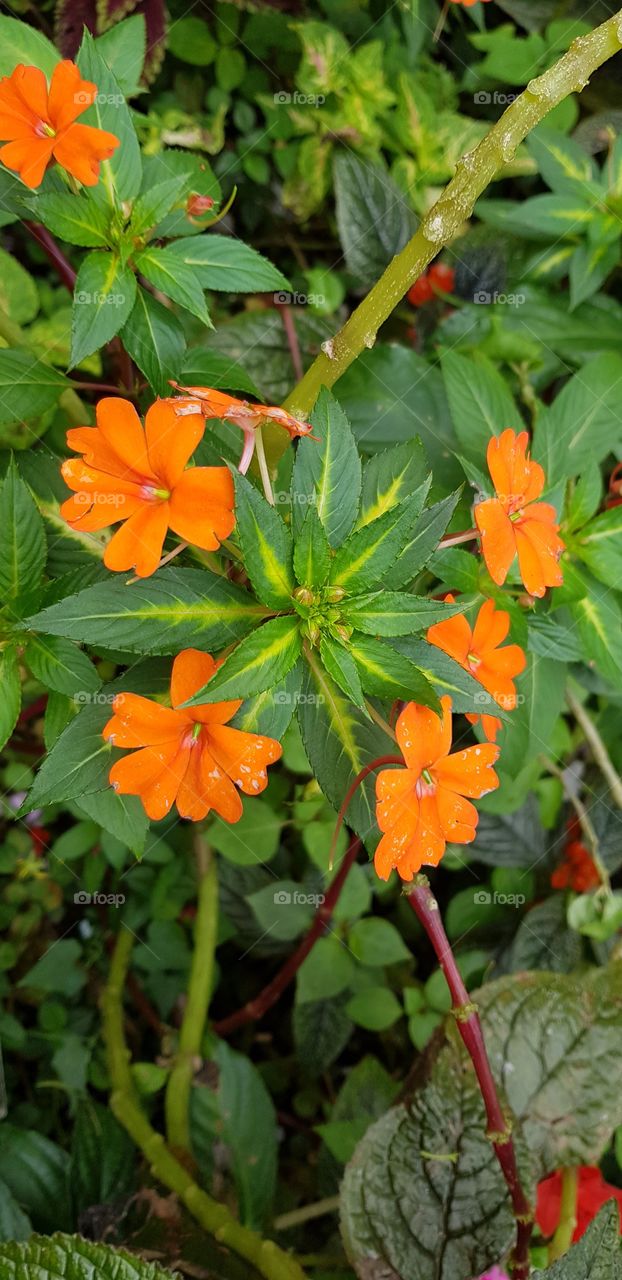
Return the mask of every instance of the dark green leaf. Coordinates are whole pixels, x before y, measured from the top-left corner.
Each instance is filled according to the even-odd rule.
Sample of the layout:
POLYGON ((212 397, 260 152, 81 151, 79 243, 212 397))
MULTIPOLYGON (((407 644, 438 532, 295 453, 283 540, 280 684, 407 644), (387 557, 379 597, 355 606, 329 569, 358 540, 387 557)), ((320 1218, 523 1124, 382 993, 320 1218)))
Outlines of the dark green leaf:
POLYGON ((237 362, 216 352, 193 349, 187 351, 183 364, 180 381, 183 385, 204 386, 246 393, 259 399, 259 394, 254 383, 237 362))
POLYGON ((14 1197, 6 1183, 0 1178, 0 1242, 9 1241, 15 1242, 27 1240, 33 1230, 31 1222, 14 1197))
POLYGON ((491 866, 516 867, 530 867, 540 862, 546 852, 546 836, 540 820, 538 806, 534 797, 530 796, 522 807, 513 813, 499 815, 480 812, 475 840, 469 847, 469 854, 475 860, 491 866))
POLYGON ((67 378, 58 371, 40 361, 30 352, 2 348, 0 352, 0 424, 12 423, 37 417, 57 403, 62 393, 69 385, 67 378))
POLYGON ((83 359, 105 344, 120 331, 131 313, 136 295, 136 280, 132 271, 121 263, 116 254, 99 251, 88 254, 81 264, 75 284, 72 314, 72 333, 71 366, 79 365, 83 359))
POLYGON ((91 125, 111 133, 121 141, 111 159, 102 162, 100 181, 92 193, 98 193, 96 197, 115 207, 122 201, 132 199, 140 189, 142 174, 141 153, 130 113, 118 83, 98 49, 90 33, 85 30, 81 46, 76 58, 82 77, 97 84, 98 92, 96 100, 80 118, 80 125, 91 125))
MULTIPOLYGON (((0 1177, 8 1186, 13 1197, 32 1220, 35 1229, 51 1232, 68 1227, 71 1223, 69 1177, 69 1158, 62 1148, 43 1135, 31 1130, 22 1129, 5 1120, 2 1125, 2 1140, 0 1144, 0 1177)), ((0 1260, 10 1250, 20 1250, 29 1247, 11 1242, 1 1245, 0 1260)))
POLYGON ((236 499, 236 530, 242 553, 246 570, 256 594, 263 603, 277 610, 292 607, 292 593, 295 587, 292 565, 293 548, 291 534, 276 510, 245 476, 235 469, 233 473, 236 499))
POLYGON ((354 523, 358 509, 361 486, 361 464, 357 448, 344 412, 328 390, 323 388, 310 418, 319 441, 302 438, 297 449, 292 482, 292 510, 294 534, 298 536, 309 504, 314 503, 331 547, 339 547, 346 539, 354 523))
POLYGON ((294 568, 297 580, 302 585, 310 588, 324 586, 328 577, 331 560, 331 552, 329 543, 315 505, 310 505, 299 532, 294 551, 294 568))
POLYGON ((619 264, 621 248, 619 239, 612 243, 581 244, 575 250, 570 261, 569 277, 570 283, 570 305, 571 309, 593 296, 604 284, 611 273, 619 264))
POLYGON ((551 406, 539 414, 535 428, 533 455, 544 467, 549 485, 567 477, 576 475, 592 461, 600 461, 622 440, 617 387, 622 376, 622 358, 616 354, 603 354, 590 361, 568 381, 551 406))
POLYGON ((180 199, 187 189, 190 174, 186 172, 176 175, 154 185, 139 195, 133 206, 129 230, 130 234, 134 236, 141 236, 156 226, 175 205, 185 202, 180 199))
POLYGON ((483 355, 473 359, 454 351, 444 351, 441 362, 451 414, 456 435, 464 452, 481 463, 490 437, 509 427, 520 433, 524 428, 524 423, 515 405, 513 397, 505 381, 493 363, 483 355))
POLYGON ((259 1229, 263 1227, 272 1207, 277 1175, 277 1120, 274 1105, 257 1067, 245 1056, 233 1050, 222 1040, 216 1048, 214 1057, 219 1069, 218 1098, 221 1122, 220 1138, 231 1151, 233 1172, 240 1201, 241 1221, 248 1227, 259 1229))
POLYGON ((175 241, 169 245, 170 252, 189 268, 204 289, 234 293, 274 291, 280 292, 290 290, 290 285, 280 271, 261 254, 235 237, 209 233, 175 241))
POLYGON ((101 681, 94 666, 85 653, 69 640, 54 636, 39 636, 29 639, 25 653, 25 659, 34 676, 48 688, 70 696, 83 695, 85 700, 100 687, 101 681))
POLYGON ((327 636, 323 636, 321 641, 320 648, 320 654, 322 662, 329 675, 352 702, 359 707, 364 708, 365 704, 363 692, 356 664, 352 655, 344 646, 327 636))
POLYGON ((400 638, 396 637, 391 642, 391 648, 402 654, 415 664, 430 683, 438 696, 449 695, 452 700, 452 711, 457 712, 483 713, 504 716, 493 699, 473 677, 443 651, 422 639, 400 638))
POLYGON ((354 635, 350 648, 359 673, 362 685, 367 693, 391 701, 398 699, 412 700, 436 710, 440 708, 438 697, 426 675, 407 657, 397 652, 382 640, 362 635, 354 635))
POLYGON ((10 618, 19 617, 35 603, 46 560, 46 540, 42 519, 28 487, 12 462, 7 471, 0 493, 0 608, 4 608, 10 618))
POLYGON ((184 331, 176 315, 139 285, 137 289, 135 303, 122 331, 122 339, 125 349, 148 380, 152 390, 156 395, 166 396, 171 394, 170 380, 179 381, 186 347, 184 331))
POLYGON ((124 1197, 131 1191, 136 1158, 132 1141, 118 1123, 109 1109, 90 1099, 79 1104, 72 1136, 71 1161, 71 1180, 74 1199, 78 1212, 124 1197))
POLYGON ((573 545, 577 553, 599 579, 608 585, 619 582, 622 577, 622 507, 616 506, 600 514, 588 526, 583 529, 580 536, 573 545))
POLYGON ((60 58, 57 49, 42 33, 32 26, 2 14, 0 18, 0 76, 10 76, 18 64, 34 65, 42 69, 46 76, 50 76, 60 58))
POLYGON ((464 611, 464 602, 448 604, 405 593, 378 591, 367 595, 362 595, 343 602, 341 609, 344 619, 356 629, 370 635, 387 636, 407 635, 426 628, 436 622, 464 611))
POLYGON ((431 480, 431 476, 421 441, 416 438, 391 449, 378 453, 366 462, 363 473, 360 513, 356 525, 357 529, 364 526, 413 495, 416 489, 422 493, 422 506, 431 480))
POLYGON ((149 246, 135 255, 134 262, 137 271, 145 276, 152 285, 174 301, 178 303, 208 327, 212 327, 204 296, 204 292, 194 270, 181 261, 168 247, 153 247, 149 246))
POLYGON ((80 195, 59 193, 37 196, 35 204, 36 216, 53 234, 68 242, 82 247, 103 248, 110 245, 110 213, 101 207, 85 193, 80 195))
POLYGON ((421 503, 416 493, 412 498, 393 508, 377 519, 354 532, 338 550, 331 567, 331 581, 342 587, 349 593, 363 592, 386 575, 392 566, 399 564, 402 551, 412 545, 413 529, 418 525, 421 503))
MULTIPOLYGON (((127 847, 138 857, 143 851, 149 823, 139 797, 119 794, 108 785, 105 790, 98 790, 78 795, 78 809, 127 847)), ((104 778, 107 770, 105 763, 104 778)))
POLYGON ((102 736, 103 727, 112 714, 111 704, 87 705, 67 726, 59 736, 54 746, 42 762, 25 804, 28 810, 50 803, 75 798, 80 799, 91 792, 102 790, 108 785, 108 774, 117 754, 102 736))
POLYGON ((270 620, 240 642, 211 679, 208 684, 194 694, 187 705, 195 705, 207 702, 218 702, 232 698, 248 698, 278 684, 294 666, 300 655, 301 642, 298 617, 282 617, 270 620))
POLYGON ((4 746, 11 736, 20 711, 22 697, 20 672, 16 647, 5 647, 0 654, 0 686, 2 693, 0 704, 0 748, 4 746))
MULTIPOLYGON (((519 972, 529 970, 541 970, 568 973, 579 967, 582 957, 582 945, 580 936, 573 930, 569 929, 566 918, 566 906, 565 895, 558 893, 529 909, 520 923, 508 955, 504 960, 504 968, 511 972, 519 972)), ((532 856, 528 865, 534 861, 532 856)))
POLYGON ((358 157, 353 151, 340 150, 335 158, 334 177, 338 232, 348 268, 352 275, 363 284, 373 284, 395 255, 404 247, 415 231, 416 220, 408 200, 383 167, 358 157))
POLYGON ((383 585, 388 589, 398 589, 410 582, 426 564, 431 555, 436 549, 448 525, 460 497, 460 489, 422 512, 406 545, 394 564, 384 576, 383 585))
MULTIPOLYGON (((33 1236, 27 1242, 20 1244, 10 1242, 0 1246, 0 1266, 5 1266, 7 1275, 13 1280, 32 1280, 36 1274, 37 1280, 56 1280, 61 1276, 71 1276, 73 1280, 110 1280, 174 1280, 173 1274, 132 1254, 98 1243, 88 1241, 81 1236, 56 1234, 52 1236, 33 1236)), ((54 1209, 54 1200, 50 1197, 50 1209, 54 1209)))

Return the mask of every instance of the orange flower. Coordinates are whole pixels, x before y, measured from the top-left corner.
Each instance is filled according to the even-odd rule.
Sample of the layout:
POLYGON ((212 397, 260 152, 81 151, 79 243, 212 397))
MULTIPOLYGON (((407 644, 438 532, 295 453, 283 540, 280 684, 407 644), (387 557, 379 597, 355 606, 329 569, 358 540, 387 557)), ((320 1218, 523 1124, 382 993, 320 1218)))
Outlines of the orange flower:
POLYGON ((541 494, 545 481, 544 471, 539 464, 530 460, 527 454, 528 433, 507 429, 498 437, 490 438, 487 451, 487 461, 497 496, 479 503, 474 508, 475 521, 481 534, 482 550, 487 567, 495 583, 503 585, 516 553, 522 579, 529 594, 542 598, 548 586, 561 586, 563 579, 558 560, 565 546, 559 536, 555 510, 552 505, 535 501, 541 494))
POLYGON ((221 418, 234 423, 243 430, 258 427, 265 418, 286 429, 291 437, 311 435, 312 425, 296 418, 280 407, 260 405, 237 399, 219 390, 198 386, 185 387, 171 381, 173 387, 200 402, 199 410, 208 418, 221 418))
POLYGON ((98 403, 96 411, 97 427, 77 427, 67 432, 68 445, 84 457, 65 461, 60 470, 73 495, 61 505, 61 514, 74 530, 97 531, 123 520, 105 549, 104 562, 109 569, 121 571, 134 568, 139 577, 150 576, 158 566, 166 533, 169 527, 183 539, 206 550, 215 550, 235 526, 233 481, 227 467, 185 467, 203 435, 204 421, 200 413, 177 414, 171 401, 157 401, 146 413, 144 430, 135 408, 124 399, 106 398, 98 403))
MULTIPOLYGON (((512 678, 525 670, 526 657, 520 646, 513 644, 499 648, 508 634, 510 622, 509 614, 503 610, 497 610, 493 601, 488 598, 480 609, 473 630, 464 615, 455 615, 428 628, 427 640, 444 651, 478 680, 500 706, 508 710, 514 709, 516 702, 516 690, 512 678)), ((486 714, 478 715, 469 713, 466 719, 475 724, 480 718, 486 738, 494 742, 503 722, 497 717, 486 714)), ((454 600, 450 594, 445 600, 452 604, 454 600)))
POLYGON ((446 696, 441 699, 442 717, 427 708, 414 703, 408 703, 399 716, 396 727, 397 739, 407 767, 387 769, 378 774, 376 785, 377 806, 376 815, 382 836, 375 853, 375 867, 380 879, 387 879, 394 866, 403 880, 410 881, 423 864, 437 866, 448 842, 468 843, 474 839, 478 818, 477 810, 466 797, 480 797, 499 786, 499 780, 493 768, 500 750, 491 744, 471 747, 449 755, 452 734, 451 715, 451 699, 446 696))
POLYGON ((98 183, 100 162, 110 158, 119 144, 119 139, 112 134, 97 128, 75 123, 76 119, 94 102, 98 86, 82 79, 76 65, 70 61, 60 61, 53 70, 49 88, 43 72, 36 67, 19 64, 11 75, 0 80, 0 138, 7 142, 0 150, 0 159, 8 168, 17 172, 28 187, 34 190, 41 182, 47 167, 54 160, 84 185, 92 186, 98 183))
POLYGON ((116 747, 128 748, 132 751, 112 766, 109 777, 111 785, 120 793, 140 796, 147 815, 154 820, 163 819, 176 803, 180 816, 197 821, 204 818, 212 808, 227 822, 236 823, 244 811, 237 789, 254 796, 267 786, 267 766, 280 758, 282 746, 273 739, 226 727, 240 706, 240 700, 178 708, 210 679, 219 665, 209 654, 193 649, 181 651, 173 663, 170 692, 172 706, 168 707, 133 693, 117 694, 113 703, 114 714, 103 730, 103 737, 116 747))

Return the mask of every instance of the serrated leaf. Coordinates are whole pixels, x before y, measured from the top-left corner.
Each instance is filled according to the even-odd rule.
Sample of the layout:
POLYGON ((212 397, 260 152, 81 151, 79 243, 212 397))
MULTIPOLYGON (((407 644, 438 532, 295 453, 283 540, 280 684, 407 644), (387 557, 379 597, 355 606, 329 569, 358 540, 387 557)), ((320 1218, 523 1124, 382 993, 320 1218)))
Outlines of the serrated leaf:
POLYGON ((530 867, 540 861, 545 855, 547 842, 540 818, 537 802, 534 796, 530 796, 521 808, 510 814, 491 814, 484 811, 480 813, 475 839, 469 847, 469 852, 473 859, 490 866, 517 867, 530 867))
POLYGON ((156 184, 140 194, 133 205, 129 229, 129 234, 139 237, 157 225, 180 199, 182 194, 186 191, 189 178, 189 173, 181 173, 156 184))
POLYGON ((134 256, 134 263, 137 271, 145 276, 150 283, 168 297, 182 306, 209 328, 213 328, 209 315, 202 287, 193 270, 171 252, 168 247, 155 247, 149 246, 134 256))
POLYGON ((499 708, 492 698, 473 677, 448 655, 435 646, 422 639, 395 637, 391 642, 391 648, 404 655, 420 669, 433 687, 439 697, 446 695, 452 697, 452 711, 461 713, 492 714, 503 718, 505 713, 499 708))
POLYGON ((365 702, 357 667, 352 654, 342 645, 328 636, 324 636, 321 641, 320 648, 320 656, 323 664, 329 675, 352 702, 360 708, 365 709, 365 702))
POLYGON ((6 473, 0 492, 0 609, 5 610, 10 620, 18 618, 35 603, 46 560, 46 542, 43 521, 28 487, 22 479, 13 461, 6 473))
POLYGON ((133 308, 137 289, 135 275, 114 253, 101 251, 88 254, 81 265, 76 279, 72 312, 72 342, 70 363, 73 367, 113 338, 123 327, 133 308))
POLYGON ((103 727, 112 714, 111 705, 103 703, 85 706, 63 731, 40 767, 26 801, 26 811, 46 804, 74 798, 80 799, 89 793, 102 790, 107 787, 109 771, 118 754, 102 736, 103 727))
MULTIPOLYGON (((583 948, 580 935, 568 927, 565 895, 559 893, 530 908, 520 923, 508 954, 503 959, 504 971, 516 972, 539 970, 568 973, 580 966, 583 948)), ((533 863, 533 855, 528 865, 533 863)))
POLYGON ((390 567, 398 562, 405 545, 410 544, 413 528, 419 519, 420 503, 417 495, 388 511, 376 520, 355 531, 339 549, 332 562, 330 578, 332 582, 344 588, 348 593, 365 591, 386 574, 390 567))
POLYGON ((432 479, 421 440, 416 438, 388 450, 376 454, 366 462, 363 471, 360 513, 356 523, 357 528, 364 526, 413 495, 416 489, 422 492, 422 505, 432 479))
POLYGON ((180 380, 183 385, 204 386, 238 392, 245 392, 259 399, 261 398, 256 385, 236 360, 231 359, 214 351, 193 348, 187 351, 184 361, 180 380))
POLYGON ((464 600, 452 605, 401 592, 378 591, 344 600, 340 608, 345 620, 357 630, 369 635, 388 636, 401 636, 425 629, 436 622, 464 611, 464 600))
POLYGON ((80 125, 91 125, 111 133, 119 139, 120 144, 110 159, 102 162, 98 186, 92 189, 95 198, 115 207, 123 201, 132 199, 140 189, 142 174, 141 152, 130 113, 118 83, 101 54, 89 31, 85 30, 76 61, 84 78, 95 83, 98 89, 96 100, 80 118, 80 125))
POLYGON ((559 480, 576 475, 592 461, 600 462, 622 438, 622 426, 620 422, 618 386, 622 377, 622 359, 618 354, 608 353, 595 357, 569 379, 550 407, 539 413, 534 434, 533 457, 543 465, 550 486, 559 480))
POLYGON ((303 668, 300 660, 279 684, 245 701, 230 722, 231 726, 250 732, 268 736, 280 741, 283 737, 292 719, 300 694, 303 668))
POLYGON ((156 395, 165 396, 170 395, 170 381, 181 381, 181 373, 186 347, 185 337, 182 325, 175 314, 144 289, 138 285, 134 306, 122 330, 122 339, 125 349, 148 380, 152 390, 156 395))
POLYGON ((26 1241, 33 1231, 32 1223, 12 1194, 6 1183, 0 1178, 0 1241, 26 1241))
POLYGON ((398 589, 411 582, 424 566, 437 547, 450 521, 461 494, 460 489, 422 512, 406 545, 393 566, 389 568, 383 579, 383 585, 388 589, 398 589))
POLYGON ((93 585, 34 616, 28 623, 29 627, 51 634, 138 653, 176 653, 187 647, 199 647, 209 651, 218 650, 243 635, 265 617, 265 611, 252 597, 221 576, 206 571, 163 568, 154 579, 128 587, 123 581, 107 581, 93 585))
POLYGON ((290 285, 280 271, 261 254, 235 237, 208 233, 173 241, 168 247, 171 253, 190 268, 204 289, 236 293, 290 290, 290 285))
POLYGON ((337 221, 339 236, 349 270, 360 283, 372 285, 392 259, 406 244, 415 231, 416 220, 408 200, 383 167, 361 158, 352 151, 339 151, 335 158, 334 175, 337 221))
POLYGON ((116 1120, 109 1109, 89 1099, 79 1103, 72 1134, 71 1157, 71 1179, 78 1212, 82 1212, 93 1206, 126 1196, 132 1189, 133 1173, 136 1163, 136 1154, 132 1141, 116 1120))
POLYGON ((71 1276, 71 1280, 110 1280, 179 1280, 179 1275, 163 1269, 153 1263, 146 1262, 136 1255, 105 1245, 88 1241, 79 1236, 57 1234, 50 1236, 33 1236, 25 1243, 8 1242, 0 1246, 0 1265, 4 1267, 6 1276, 14 1280, 31 1280, 35 1274, 38 1280, 57 1280, 61 1276, 71 1276))
POLYGON ((585 595, 569 603, 569 610, 575 621, 584 652, 594 663, 601 674, 615 685, 619 684, 622 671, 622 608, 618 597, 608 587, 583 573, 581 578, 585 585, 585 595))
POLYGON ((81 247, 102 248, 110 246, 110 213, 96 204, 87 194, 78 195, 74 194, 55 193, 38 195, 34 203, 36 216, 53 234, 70 243, 81 247))
MULTIPOLYGON (((67 1227, 71 1221, 70 1191, 68 1176, 69 1159, 66 1152, 52 1140, 32 1129, 24 1129, 5 1120, 2 1127, 2 1142, 0 1146, 0 1175, 17 1201, 28 1213, 36 1229, 46 1231, 67 1227)), ((21 1245, 11 1241, 0 1244, 0 1262, 15 1250, 27 1249, 29 1244, 21 1245)), ((22 1273, 24 1280, 33 1274, 25 1269, 22 1273)))
POLYGON ((301 642, 298 617, 280 617, 268 621, 240 642, 205 686, 196 692, 186 705, 194 705, 248 697, 262 692, 278 684, 294 666, 300 656, 301 642))
POLYGON ((552 190, 563 195, 576 192, 578 184, 584 184, 596 178, 598 172, 594 159, 579 142, 555 129, 539 126, 530 135, 527 142, 528 149, 536 161, 539 171, 547 184, 552 190))
POLYGON ((0 700, 0 749, 4 746, 11 736, 21 708, 21 683, 17 651, 14 646, 4 648, 0 654, 0 687, 2 691, 2 696, 0 700))
POLYGON ((276 1186, 278 1137, 276 1112, 270 1095, 258 1069, 248 1058, 230 1048, 223 1040, 215 1048, 214 1059, 219 1069, 218 1099, 220 1115, 219 1139, 228 1147, 232 1157, 233 1172, 239 1196, 242 1222, 248 1227, 261 1229, 271 1209, 276 1186))
POLYGON ((588 526, 583 529, 579 537, 573 544, 573 548, 598 578, 608 585, 620 581, 622 574, 622 507, 616 506, 600 514, 588 526))
POLYGON ((570 293, 570 309, 572 310, 586 300, 593 296, 603 285, 620 260, 620 240, 613 243, 580 244, 575 250, 570 261, 569 271, 570 293))
POLYGON ((391 701, 398 699, 411 700, 440 711, 439 699, 427 676, 407 657, 397 652, 383 641, 369 636, 355 635, 351 640, 350 650, 357 667, 363 688, 370 694, 391 701))
POLYGON ((492 361, 481 355, 476 358, 468 357, 452 350, 443 352, 441 363, 454 429, 463 451, 469 456, 479 461, 484 457, 489 439, 509 426, 518 432, 524 430, 524 423, 517 409, 512 395, 504 379, 492 361))
POLYGON ((620 1241, 619 1207, 615 1201, 610 1200, 588 1226, 582 1238, 568 1250, 566 1254, 538 1274, 541 1280, 622 1280, 622 1245, 620 1241))
POLYGON ((347 419, 341 407, 328 390, 323 387, 309 419, 319 440, 301 439, 297 448, 292 481, 292 512, 294 536, 298 536, 309 504, 315 505, 331 547, 336 548, 344 542, 353 526, 357 515, 361 485, 361 464, 358 450, 347 419))
POLYGON ((78 694, 88 695, 98 690, 102 682, 94 666, 85 653, 72 642, 61 637, 51 636, 36 636, 29 639, 25 652, 25 659, 33 675, 49 689, 71 696, 78 694))
POLYGON ((242 552, 245 567, 256 595, 266 605, 275 609, 292 608, 292 593, 295 587, 292 564, 293 547, 291 534, 276 510, 254 486, 238 470, 233 470, 236 501, 236 531, 242 552))
POLYGON ((38 417, 58 402, 63 391, 69 387, 69 381, 62 373, 39 360, 30 352, 3 348, 0 352, 0 425, 38 417))
POLYGON ((294 549, 294 569, 297 580, 301 585, 311 588, 323 586, 327 581, 331 560, 331 550, 325 531, 314 505, 310 505, 296 541, 294 549))
POLYGON ((135 796, 121 795, 108 786, 103 790, 99 790, 79 795, 79 810, 131 850, 134 855, 139 856, 144 848, 149 822, 140 799, 135 796))

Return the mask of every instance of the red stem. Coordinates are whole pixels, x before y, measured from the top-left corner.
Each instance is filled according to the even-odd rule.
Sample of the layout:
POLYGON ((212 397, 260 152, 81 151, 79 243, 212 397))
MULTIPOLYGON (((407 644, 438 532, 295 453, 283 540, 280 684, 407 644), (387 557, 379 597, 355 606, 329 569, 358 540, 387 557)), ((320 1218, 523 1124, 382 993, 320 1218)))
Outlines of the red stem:
POLYGON ((529 1246, 534 1223, 533 1210, 520 1181, 511 1129, 503 1113, 489 1061, 477 1008, 470 1000, 468 992, 462 979, 443 925, 438 904, 431 891, 426 877, 422 876, 415 879, 415 888, 408 894, 408 899, 431 943, 450 990, 458 1031, 473 1063, 485 1106, 487 1121, 487 1132, 507 1185, 517 1226, 516 1244, 510 1265, 513 1280, 528 1280, 530 1272, 529 1246))
POLYGON ((48 259, 57 272, 61 281, 72 294, 76 278, 76 272, 57 244, 53 237, 45 227, 38 223, 26 220, 23 224, 40 246, 48 259))
POLYGON ((402 756, 392 755, 386 755, 375 758, 360 770, 349 787, 339 809, 330 848, 329 859, 329 867, 332 868, 337 840, 349 805, 357 789, 366 778, 379 767, 392 764, 404 766, 405 762, 402 756))
POLYGON ((221 1036, 225 1036, 250 1022, 260 1019, 278 1000, 292 980, 317 941, 326 931, 348 874, 361 848, 361 840, 353 836, 340 866, 329 886, 323 901, 318 907, 309 931, 298 947, 287 959, 275 976, 254 999, 235 1012, 212 1024, 214 1031, 221 1036))
POLYGON ((293 315, 290 307, 286 304, 277 304, 277 308, 280 312, 291 356, 292 364, 297 381, 301 381, 304 373, 299 343, 293 315))

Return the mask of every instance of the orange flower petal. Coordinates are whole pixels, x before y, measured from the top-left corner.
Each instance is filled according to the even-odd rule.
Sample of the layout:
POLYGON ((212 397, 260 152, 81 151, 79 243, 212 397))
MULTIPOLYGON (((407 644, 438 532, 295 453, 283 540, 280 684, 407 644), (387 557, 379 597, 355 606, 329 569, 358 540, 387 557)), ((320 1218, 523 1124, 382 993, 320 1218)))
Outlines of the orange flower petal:
POLYGON ((181 713, 142 696, 129 692, 116 695, 113 704, 113 715, 104 728, 103 735, 106 740, 114 741, 115 747, 135 749, 141 747, 160 745, 179 738, 188 728, 191 723, 189 717, 181 713))
POLYGON ((191 748, 187 768, 181 780, 177 794, 176 801, 178 812, 182 818, 198 821, 203 819, 211 808, 204 788, 202 773, 202 752, 200 742, 195 742, 191 748))
POLYGON ((0 148, 0 159, 6 167, 18 173, 25 185, 32 189, 37 188, 42 181, 48 164, 51 160, 54 142, 53 138, 40 138, 29 135, 25 138, 9 142, 0 148))
MULTIPOLYGON (((174 707, 179 707, 207 683, 219 665, 209 654, 195 649, 188 649, 181 652, 174 660, 171 681, 171 701, 174 707)), ((242 700, 232 700, 225 702, 196 705, 186 709, 186 713, 193 721, 205 724, 224 724, 233 717, 242 704, 242 700)))
POLYGON ((505 581, 516 552, 515 528, 501 503, 496 499, 490 499, 476 505, 474 509, 474 518, 481 535, 482 554, 493 581, 498 585, 502 585, 505 581))
MULTIPOLYGON (((38 67, 18 64, 11 75, 0 80, 0 109, 3 115, 14 118, 19 124, 28 124, 33 130, 43 122, 48 122, 48 93, 46 77, 38 67)), ((7 133, 6 137, 15 136, 7 133)))
POLYGON ((474 839, 478 818, 477 809, 463 796, 439 786, 436 793, 436 800, 440 826, 447 841, 451 843, 468 843, 474 839))
MULTIPOLYGON (((472 650, 472 632, 466 617, 462 614, 457 614, 452 617, 441 621, 429 627, 426 638, 428 642, 438 647, 463 666, 465 665, 468 653, 472 650)), ((447 595, 446 602, 451 603, 455 602, 453 596, 447 595)))
POLYGON ((506 429, 500 436, 490 438, 487 451, 487 461, 498 498, 506 510, 514 511, 521 506, 539 496, 544 486, 545 479, 543 467, 527 458, 527 449, 529 441, 528 433, 524 431, 517 434, 511 429, 506 429))
POLYGON ((116 532, 107 546, 104 555, 104 562, 107 567, 116 571, 134 569, 138 577, 148 577, 157 569, 160 560, 168 525, 168 504, 163 502, 144 506, 126 521, 116 532))
POLYGON ((116 474, 127 479, 149 480, 157 487, 164 487, 159 484, 159 478, 151 467, 146 445, 145 434, 139 417, 134 407, 129 401, 115 397, 106 397, 99 401, 96 408, 97 426, 105 445, 118 460, 116 474))
POLYGON ((376 779, 376 796, 377 800, 376 817, 380 830, 385 832, 406 815, 410 815, 413 832, 415 830, 419 815, 419 803, 415 788, 418 776, 407 769, 393 768, 379 772, 376 779))
POLYGON ((93 186, 98 183, 101 160, 109 159, 120 144, 115 135, 94 127, 73 123, 54 140, 54 155, 59 164, 85 186, 93 186))
POLYGON ((439 786, 460 795, 478 798, 497 788, 500 783, 493 767, 499 755, 499 747, 487 744, 471 747, 438 761, 434 768, 434 776, 439 786))
POLYGON ((254 795, 264 790, 267 784, 267 766, 280 759, 282 752, 281 744, 275 740, 265 736, 248 733, 227 726, 211 724, 207 730, 210 752, 215 760, 241 790, 247 794, 254 795))
POLYGON ((152 470, 160 479, 162 486, 172 490, 179 480, 187 463, 201 440, 205 429, 204 418, 198 413, 178 415, 175 411, 175 402, 170 400, 159 400, 148 409, 145 420, 146 447, 152 470))
POLYGON ((497 648, 508 635, 510 623, 509 614, 505 610, 497 609, 492 599, 487 599, 481 607, 478 614, 473 631, 472 644, 473 651, 480 656, 487 650, 497 648))
POLYGON ((174 488, 170 500, 170 526, 178 535, 191 543, 206 550, 216 550, 223 539, 229 536, 235 526, 233 480, 227 467, 196 467, 185 471, 174 488))
MULTIPOLYGON (((150 817, 156 817, 156 813, 150 811, 145 803, 144 797, 161 778, 171 769, 179 754, 180 749, 179 738, 156 747, 148 747, 132 752, 114 763, 110 771, 109 778, 111 785, 121 794, 128 794, 140 796, 150 817)), ((158 810, 157 816, 163 816, 158 810)))
POLYGON ((428 768, 440 757, 447 756, 451 743, 451 699, 444 696, 441 700, 442 710, 442 718, 430 709, 411 702, 401 712, 396 725, 397 740, 407 765, 416 775, 420 775, 423 769, 428 768))
MULTIPOLYGON (((381 879, 387 880, 392 870, 397 867, 401 860, 408 856, 414 842, 415 829, 409 814, 404 814, 382 837, 376 849, 374 857, 374 864, 376 872, 381 879)), ((411 879, 414 872, 420 870, 421 860, 417 866, 415 857, 410 875, 401 873, 403 879, 411 879)))
MULTIPOLYGON (((66 433, 67 447, 83 455, 84 462, 95 469, 115 476, 127 478, 128 470, 126 466, 106 441, 98 427, 84 427, 70 428, 66 433)), ((138 483, 142 480, 138 473, 132 472, 133 482, 138 483)))
POLYGON ((171 812, 186 773, 190 763, 191 754, 195 751, 199 754, 198 749, 187 743, 180 743, 177 752, 170 762, 164 768, 159 775, 140 791, 140 796, 147 815, 153 820, 160 820, 171 812))
POLYGON ((517 525, 516 536, 520 573, 525 587, 530 594, 541 598, 548 587, 561 585, 563 581, 563 574, 558 562, 557 545, 563 546, 554 531, 539 522, 526 520, 517 525))
POLYGON ((97 92, 97 86, 93 83, 82 79, 78 67, 72 61, 64 60, 56 65, 52 74, 49 90, 48 109, 50 122, 57 132, 66 128, 94 102, 97 92))
POLYGON ((210 753, 208 746, 203 745, 201 756, 201 778, 204 794, 209 804, 220 816, 225 821, 233 824, 241 818, 243 811, 243 805, 240 795, 230 778, 220 768, 210 753))

